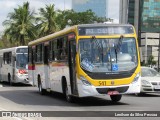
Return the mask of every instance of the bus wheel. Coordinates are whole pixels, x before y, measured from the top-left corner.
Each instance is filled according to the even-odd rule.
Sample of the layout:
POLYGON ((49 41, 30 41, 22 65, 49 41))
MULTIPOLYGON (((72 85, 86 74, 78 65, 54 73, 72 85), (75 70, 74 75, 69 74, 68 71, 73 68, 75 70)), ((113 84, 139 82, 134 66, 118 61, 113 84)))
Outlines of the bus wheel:
POLYGON ((42 88, 42 85, 40 80, 38 80, 38 86, 39 92, 41 95, 45 95, 46 94, 46 90, 42 88))
POLYGON ((110 97, 113 102, 117 102, 121 100, 122 95, 110 95, 110 97))
POLYGON ((65 95, 67 102, 73 103, 74 102, 73 97, 74 96, 69 95, 67 84, 65 86, 65 95))
POLYGON ((10 74, 8 74, 8 79, 9 85, 12 85, 11 78, 10 74))

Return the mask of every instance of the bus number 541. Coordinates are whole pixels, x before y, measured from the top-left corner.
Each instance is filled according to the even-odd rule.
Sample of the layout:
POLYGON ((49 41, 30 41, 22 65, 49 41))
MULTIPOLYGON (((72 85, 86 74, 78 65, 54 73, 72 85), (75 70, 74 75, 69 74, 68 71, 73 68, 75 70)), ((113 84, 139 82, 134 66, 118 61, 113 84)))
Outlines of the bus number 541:
POLYGON ((106 86, 106 81, 99 81, 99 86, 106 86))

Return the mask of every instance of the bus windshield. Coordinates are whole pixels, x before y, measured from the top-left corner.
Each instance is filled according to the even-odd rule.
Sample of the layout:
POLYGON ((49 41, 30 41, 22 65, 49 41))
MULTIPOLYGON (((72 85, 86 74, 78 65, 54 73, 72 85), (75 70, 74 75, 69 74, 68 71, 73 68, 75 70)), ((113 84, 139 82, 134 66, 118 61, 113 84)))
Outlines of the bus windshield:
POLYGON ((28 66, 28 54, 24 53, 26 54, 22 53, 24 54, 17 54, 16 63, 18 69, 28 69, 27 64, 28 66))
POLYGON ((137 51, 135 48, 136 48, 136 42, 135 38, 129 38, 119 37, 121 38, 108 39, 104 38, 104 39, 95 38, 89 39, 80 39, 79 42, 80 63, 82 69, 83 69, 90 72, 115 72, 128 71, 133 69, 137 66, 138 62, 137 51))

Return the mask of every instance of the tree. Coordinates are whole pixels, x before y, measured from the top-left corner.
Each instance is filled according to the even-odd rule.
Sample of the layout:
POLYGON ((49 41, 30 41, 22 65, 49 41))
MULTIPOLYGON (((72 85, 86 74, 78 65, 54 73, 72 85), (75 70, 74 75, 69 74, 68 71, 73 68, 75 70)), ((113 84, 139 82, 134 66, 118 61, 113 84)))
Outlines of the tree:
POLYGON ((103 17, 97 17, 94 12, 91 11, 93 10, 88 10, 84 12, 76 12, 72 10, 67 10, 63 11, 59 10, 57 12, 56 22, 59 26, 60 29, 64 29, 67 26, 71 26, 81 24, 91 24, 96 22, 97 23, 101 23, 111 20, 111 19, 103 17))
POLYGON ((110 18, 100 17, 96 17, 95 21, 98 23, 103 23, 108 21, 111 22, 114 20, 110 18))
POLYGON ((72 16, 73 18, 75 13, 73 10, 67 10, 63 11, 59 10, 57 11, 56 22, 59 27, 59 29, 63 29, 67 26, 69 25, 70 26, 71 25, 70 21, 72 20, 72 16))
POLYGON ((46 6, 45 8, 41 8, 39 9, 40 13, 39 12, 40 16, 36 18, 37 24, 37 28, 39 31, 39 36, 43 36, 53 33, 57 31, 58 27, 56 23, 56 13, 54 9, 54 4, 52 5, 46 5, 46 6))
POLYGON ((154 61, 154 56, 150 55, 148 59, 148 65, 156 65, 156 61, 154 61))
POLYGON ((13 44, 10 44, 10 41, 7 39, 6 38, 4 35, 0 38, 0 49, 10 47, 12 47, 13 44))
POLYGON ((22 5, 24 6, 17 6, 19 7, 14 9, 14 10, 15 11, 8 14, 9 20, 5 20, 2 24, 8 28, 6 29, 4 34, 7 38, 8 39, 9 39, 11 43, 16 43, 18 45, 23 45, 27 44, 27 42, 35 38, 36 37, 36 33, 34 24, 35 20, 34 13, 35 15, 34 11, 30 11, 29 8, 29 3, 27 2, 22 5))

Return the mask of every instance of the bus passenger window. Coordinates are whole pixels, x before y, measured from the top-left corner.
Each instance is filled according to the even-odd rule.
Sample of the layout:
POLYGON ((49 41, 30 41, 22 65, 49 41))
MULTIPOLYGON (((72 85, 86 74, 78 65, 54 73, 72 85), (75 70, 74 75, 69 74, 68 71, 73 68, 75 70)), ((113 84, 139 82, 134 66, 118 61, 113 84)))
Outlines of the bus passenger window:
POLYGON ((68 54, 67 49, 67 37, 62 38, 62 39, 61 43, 62 41, 60 52, 60 60, 62 60, 67 61, 68 59, 67 52, 68 54))
POLYGON ((11 54, 12 56, 11 52, 7 52, 3 54, 3 58, 4 64, 10 64, 11 62, 11 54))
POLYGON ((57 60, 56 56, 56 52, 55 52, 57 48, 57 40, 53 40, 52 43, 52 59, 53 61, 57 60))
POLYGON ((42 44, 38 45, 36 47, 36 62, 42 62, 42 44))
POLYGON ((52 42, 50 40, 49 45, 49 61, 53 60, 52 59, 52 42))
POLYGON ((57 56, 58 60, 62 60, 62 48, 63 50, 62 46, 63 48, 62 44, 63 40, 62 38, 60 39, 58 39, 57 44, 57 50, 58 48, 57 52, 58 50, 58 55, 57 56))

